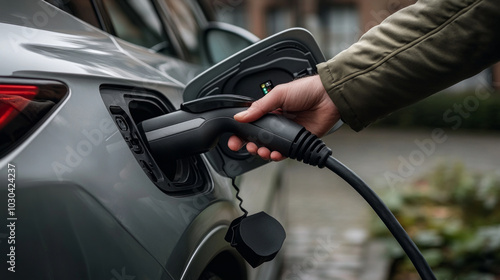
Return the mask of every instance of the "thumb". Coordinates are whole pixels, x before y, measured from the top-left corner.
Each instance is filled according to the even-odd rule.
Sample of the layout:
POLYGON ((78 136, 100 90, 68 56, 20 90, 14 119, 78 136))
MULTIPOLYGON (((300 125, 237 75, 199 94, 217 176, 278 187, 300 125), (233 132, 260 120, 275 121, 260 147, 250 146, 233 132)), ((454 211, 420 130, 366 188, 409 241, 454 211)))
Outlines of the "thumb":
POLYGON ((246 123, 247 122, 252 122, 258 119, 263 116, 266 112, 263 111, 252 104, 253 105, 246 110, 239 113, 234 116, 235 121, 246 123))
POLYGON ((260 99, 252 103, 252 105, 246 110, 239 113, 234 116, 235 120, 239 122, 251 122, 255 121, 260 118, 267 113, 271 112, 279 108, 281 108, 282 104, 281 99, 281 92, 277 86, 274 90, 260 99))

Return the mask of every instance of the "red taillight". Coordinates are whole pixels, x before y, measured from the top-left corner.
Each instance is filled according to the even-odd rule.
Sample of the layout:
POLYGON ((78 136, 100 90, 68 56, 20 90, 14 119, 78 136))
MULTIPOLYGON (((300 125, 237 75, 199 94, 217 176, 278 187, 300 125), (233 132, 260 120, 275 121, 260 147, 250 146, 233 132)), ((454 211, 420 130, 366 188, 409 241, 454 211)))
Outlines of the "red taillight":
POLYGON ((23 97, 31 99, 32 98, 38 93, 38 87, 34 85, 0 85, 0 94, 13 95, 23 96, 23 97))
POLYGON ((38 127, 38 125, 44 121, 64 98, 68 94, 68 90, 67 86, 59 82, 54 81, 25 79, 0 77, 0 157, 9 152, 10 150, 23 141, 23 139, 38 127))
POLYGON ((18 113, 22 111, 33 98, 38 94, 39 90, 38 86, 30 85, 0 85, 0 129, 2 129, 9 121, 13 120, 18 113))

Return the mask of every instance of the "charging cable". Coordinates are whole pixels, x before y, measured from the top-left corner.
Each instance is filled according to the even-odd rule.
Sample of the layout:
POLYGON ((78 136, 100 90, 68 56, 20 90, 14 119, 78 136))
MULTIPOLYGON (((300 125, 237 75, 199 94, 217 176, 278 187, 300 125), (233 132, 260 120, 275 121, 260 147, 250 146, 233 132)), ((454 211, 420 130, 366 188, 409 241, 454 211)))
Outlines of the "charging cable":
POLYGON ((325 145, 323 141, 304 129, 298 136, 291 149, 290 158, 321 168, 325 167, 335 173, 345 181, 359 193, 372 208, 393 235, 410 259, 422 279, 436 279, 430 267, 416 245, 408 235, 396 218, 374 191, 354 172, 332 156, 332 151, 325 145))
MULTIPOLYGON (((249 107, 253 99, 235 95, 217 95, 202 98, 182 104, 181 110, 147 120, 139 124, 139 129, 149 148, 155 158, 179 158, 206 152, 217 144, 221 135, 225 133, 233 133, 244 139, 257 143, 290 158, 321 168, 326 167, 338 175, 354 188, 370 205, 399 243, 414 265, 423 280, 429 280, 436 279, 430 267, 415 244, 408 235, 388 208, 370 187, 351 170, 331 156, 332 152, 323 141, 300 125, 282 116, 274 114, 267 114, 258 120, 251 123, 240 123, 234 120, 233 116, 249 107)), ((246 218, 246 213, 241 219, 234 221, 231 227, 236 234, 225 236, 234 244, 239 243, 244 245, 239 250, 254 267, 273 258, 279 249, 285 237, 282 228, 274 221, 263 214, 246 218), (256 231, 256 225, 267 225, 261 228, 273 228, 278 241, 262 242, 262 236, 272 236, 264 230, 256 231), (275 248, 266 244, 279 244, 275 248), (241 231, 238 227, 246 228, 241 231)))

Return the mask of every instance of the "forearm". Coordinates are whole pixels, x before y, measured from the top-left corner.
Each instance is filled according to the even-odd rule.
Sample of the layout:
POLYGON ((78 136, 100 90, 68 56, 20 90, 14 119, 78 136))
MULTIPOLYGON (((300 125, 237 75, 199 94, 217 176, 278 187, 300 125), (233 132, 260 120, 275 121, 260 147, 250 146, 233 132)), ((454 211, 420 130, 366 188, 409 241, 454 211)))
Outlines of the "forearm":
POLYGON ((367 32, 358 42, 329 61, 318 65, 318 69, 323 85, 338 108, 343 120, 355 130, 360 130, 376 120, 402 107, 406 106, 479 72, 500 59, 500 36, 497 31, 500 26, 500 5, 497 0, 441 1, 423 0, 394 14, 381 24, 367 32))

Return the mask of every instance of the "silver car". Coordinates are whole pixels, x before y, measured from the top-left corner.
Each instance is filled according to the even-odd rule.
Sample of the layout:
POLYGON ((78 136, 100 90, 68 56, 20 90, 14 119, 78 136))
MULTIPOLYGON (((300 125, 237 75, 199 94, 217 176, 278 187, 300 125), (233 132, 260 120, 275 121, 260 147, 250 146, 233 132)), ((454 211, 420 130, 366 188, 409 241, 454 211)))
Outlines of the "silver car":
MULTIPOLYGON (((137 131, 137 123, 178 109, 183 100, 183 92, 186 84, 208 67, 257 40, 251 34, 228 25, 209 23, 209 10, 195 1, 61 0, 57 1, 17 0, 1 2, 0 17, 0 220, 0 279, 275 279, 280 265, 280 257, 255 269, 251 268, 224 238, 230 222, 241 215, 230 179, 203 155, 174 160, 153 158, 137 131), (209 39, 210 31, 227 34, 226 41, 209 39), (227 48, 212 46, 225 43, 227 48)), ((237 177, 245 207, 250 213, 265 211, 279 219, 283 217, 279 164, 272 163, 237 177)))

